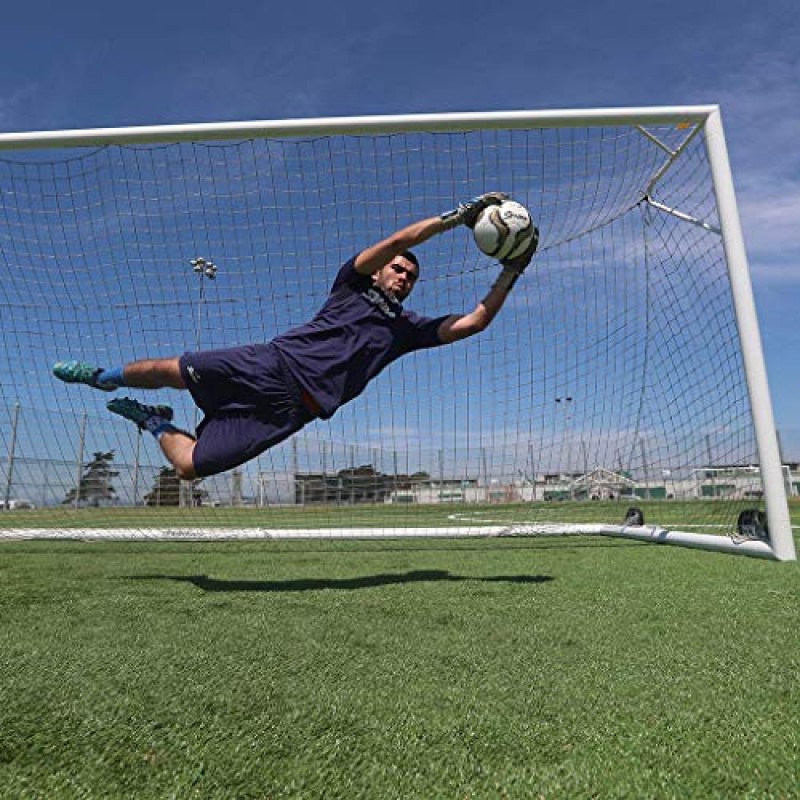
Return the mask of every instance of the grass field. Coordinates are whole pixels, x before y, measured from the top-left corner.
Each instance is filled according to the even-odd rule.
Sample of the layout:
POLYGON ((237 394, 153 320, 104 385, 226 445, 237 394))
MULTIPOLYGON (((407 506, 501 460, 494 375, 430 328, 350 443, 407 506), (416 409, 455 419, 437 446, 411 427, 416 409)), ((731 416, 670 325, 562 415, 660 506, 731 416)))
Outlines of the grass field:
POLYGON ((631 542, 574 537, 553 539, 179 543, 0 542, 0 798, 262 798, 797 797, 800 784, 800 628, 800 576, 797 565, 631 542))

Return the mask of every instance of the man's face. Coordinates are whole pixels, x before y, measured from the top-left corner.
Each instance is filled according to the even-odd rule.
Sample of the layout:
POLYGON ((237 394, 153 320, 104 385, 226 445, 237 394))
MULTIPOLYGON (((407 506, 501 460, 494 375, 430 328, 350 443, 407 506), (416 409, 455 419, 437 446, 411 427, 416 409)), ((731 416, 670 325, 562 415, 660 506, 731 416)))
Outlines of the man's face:
POLYGON ((414 263, 402 256, 397 256, 374 274, 374 283, 386 293, 392 296, 399 302, 403 302, 411 292, 418 277, 418 268, 414 263))

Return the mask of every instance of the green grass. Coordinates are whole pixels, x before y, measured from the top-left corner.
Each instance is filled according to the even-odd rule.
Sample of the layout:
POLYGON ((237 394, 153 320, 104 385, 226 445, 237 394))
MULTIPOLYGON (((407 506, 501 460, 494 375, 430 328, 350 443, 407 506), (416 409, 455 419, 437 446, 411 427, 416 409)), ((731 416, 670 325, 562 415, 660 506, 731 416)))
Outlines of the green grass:
POLYGON ((795 797, 800 783, 800 634, 797 624, 800 596, 797 565, 605 539, 572 538, 450 541, 187 543, 0 542, 0 798, 264 798, 795 797))

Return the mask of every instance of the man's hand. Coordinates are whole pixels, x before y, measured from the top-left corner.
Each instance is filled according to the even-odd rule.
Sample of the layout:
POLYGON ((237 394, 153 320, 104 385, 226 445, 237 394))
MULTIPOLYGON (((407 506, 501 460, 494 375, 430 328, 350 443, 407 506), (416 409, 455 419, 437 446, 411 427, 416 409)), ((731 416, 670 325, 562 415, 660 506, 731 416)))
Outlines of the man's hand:
POLYGON ((530 243, 523 253, 513 258, 500 260, 500 262, 503 268, 493 287, 495 290, 500 289, 506 292, 510 292, 519 277, 526 269, 533 257, 538 247, 539 233, 538 228, 534 225, 534 232, 530 243))
POLYGON ((517 276, 523 273, 531 261, 538 248, 539 234, 538 227, 534 226, 532 238, 527 248, 520 254, 512 258, 502 259, 500 262, 504 269, 515 273, 517 276))
POLYGON ((490 192, 478 196, 468 201, 460 203, 458 207, 441 215, 440 219, 443 224, 443 230, 449 230, 460 225, 465 225, 469 228, 473 228, 481 212, 490 205, 499 205, 509 198, 508 194, 500 192, 490 192))

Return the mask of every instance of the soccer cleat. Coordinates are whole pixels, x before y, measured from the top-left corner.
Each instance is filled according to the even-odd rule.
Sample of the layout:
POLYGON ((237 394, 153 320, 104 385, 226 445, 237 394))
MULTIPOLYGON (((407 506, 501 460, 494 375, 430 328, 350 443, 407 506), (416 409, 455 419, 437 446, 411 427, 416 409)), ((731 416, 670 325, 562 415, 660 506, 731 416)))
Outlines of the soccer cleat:
POLYGON ((119 387, 113 384, 104 384, 97 381, 99 375, 103 372, 102 368, 93 366, 85 362, 74 360, 58 362, 53 366, 52 371, 55 377, 67 383, 81 383, 100 390, 109 392, 114 391, 119 387))
POLYGON ((113 399, 107 403, 107 407, 111 412, 119 415, 133 422, 142 430, 151 428, 154 423, 169 422, 173 419, 174 413, 172 407, 165 405, 147 405, 130 398, 125 397, 113 399))

